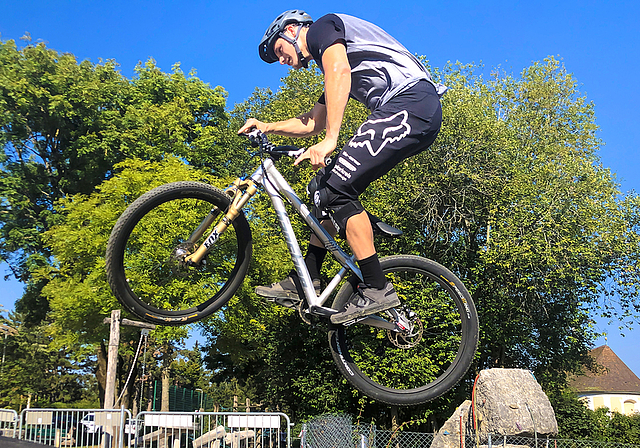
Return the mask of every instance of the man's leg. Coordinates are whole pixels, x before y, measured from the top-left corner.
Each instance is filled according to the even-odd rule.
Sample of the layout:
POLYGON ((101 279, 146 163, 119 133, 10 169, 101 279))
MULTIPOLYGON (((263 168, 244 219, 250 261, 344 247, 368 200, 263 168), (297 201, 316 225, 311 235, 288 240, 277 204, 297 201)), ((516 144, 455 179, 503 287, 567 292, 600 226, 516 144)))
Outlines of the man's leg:
MULTIPOLYGON (((267 286, 258 286, 255 290, 257 295, 270 299, 281 305, 290 307, 295 305, 299 300, 299 282, 297 272, 293 268, 287 277, 281 281, 267 286)), ((305 263, 312 279, 316 294, 319 294, 321 289, 321 276, 320 271, 325 257, 328 251, 316 236, 312 233, 305 258, 305 263)), ((320 221, 324 228, 333 236, 336 234, 336 228, 329 219, 320 221)))
POLYGON ((358 287, 358 294, 351 299, 340 312, 331 316, 331 322, 338 324, 344 323, 354 319, 376 313, 399 305, 400 301, 393 287, 385 277, 378 259, 373 240, 373 232, 369 218, 366 212, 362 212, 349 218, 346 224, 346 238, 356 258, 363 277, 364 288, 358 287))
MULTIPOLYGON (((421 81, 394 98, 372 113, 338 155, 325 183, 346 198, 359 198, 371 182, 381 177, 401 161, 426 149, 434 141, 441 124, 441 106, 434 86, 426 81, 421 81)), ((371 234, 371 227, 365 213, 352 213, 351 217, 347 215, 346 225, 340 224, 346 231, 347 239, 358 261, 362 274, 364 287, 358 287, 357 292, 340 312, 331 316, 331 321, 337 325, 400 305, 399 299, 392 285, 386 280, 377 257, 371 234)), ((340 209, 334 209, 334 218, 339 217, 345 218, 340 209)))
POLYGON ((362 212, 349 218, 346 227, 346 238, 357 260, 362 260, 376 253, 373 237, 373 232, 369 218, 366 212, 362 212))

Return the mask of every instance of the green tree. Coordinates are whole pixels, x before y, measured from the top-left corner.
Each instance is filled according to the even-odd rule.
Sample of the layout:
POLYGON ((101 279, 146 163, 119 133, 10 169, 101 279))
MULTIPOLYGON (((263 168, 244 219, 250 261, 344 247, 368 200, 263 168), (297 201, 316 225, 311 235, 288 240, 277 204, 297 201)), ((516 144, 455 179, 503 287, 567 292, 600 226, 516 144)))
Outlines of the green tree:
POLYGON ((174 362, 172 368, 174 378, 177 385, 184 388, 191 389, 202 388, 207 385, 208 381, 207 373, 205 369, 201 351, 197 341, 193 348, 180 350, 178 358, 174 362))
MULTIPOLYGON (((132 159, 114 166, 117 174, 97 187, 93 194, 87 196, 78 194, 58 201, 54 211, 66 218, 44 233, 44 242, 51 250, 56 263, 33 274, 47 284, 41 292, 49 303, 50 331, 55 337, 56 344, 74 347, 77 353, 98 353, 98 365, 103 365, 107 353, 101 345, 108 337, 109 327, 101 322, 113 309, 120 307, 107 284, 105 270, 104 251, 112 228, 118 217, 133 200, 149 189, 167 182, 182 180, 210 180, 214 183, 221 182, 197 169, 190 168, 177 158, 169 157, 159 163, 132 159)), ((174 361, 181 341, 188 336, 189 327, 158 327, 151 335, 163 358, 163 376, 168 389, 171 365, 174 361)), ((122 344, 121 353, 127 360, 132 360, 138 338, 138 332, 128 327, 121 327, 121 340, 136 342, 132 344, 122 344)), ((125 362, 121 367, 121 376, 126 374, 130 364, 125 362)), ((103 376, 99 375, 100 384, 104 384, 103 376)))
POLYGON ((558 435, 560 438, 573 439, 590 439, 594 427, 591 414, 589 410, 573 391, 565 389, 560 392, 556 391, 549 393, 549 398, 555 413, 556 420, 558 424, 558 435))
POLYGON ((566 389, 559 393, 550 393, 550 399, 555 412, 560 438, 583 440, 593 440, 606 442, 629 443, 637 443, 640 432, 640 415, 636 413, 631 415, 624 415, 617 412, 612 412, 606 407, 599 408, 594 411, 587 408, 585 404, 573 391, 566 389))
MULTIPOLYGON (((563 389, 566 373, 580 367, 595 336, 591 323, 592 314, 611 305, 613 296, 619 300, 626 320, 637 319, 638 245, 638 196, 622 196, 614 176, 598 162, 597 151, 600 145, 592 105, 578 92, 576 81, 556 59, 550 58, 525 69, 519 77, 497 73, 489 82, 474 73, 475 67, 455 65, 433 71, 451 88, 442 100, 444 121, 440 136, 429 150, 404 162, 369 188, 362 198, 367 209, 405 231, 404 238, 377 243, 380 254, 412 253, 430 257, 454 270, 472 292, 480 314, 481 340, 475 370, 498 366, 532 369, 547 390, 563 389)), ((280 376, 286 376, 288 385, 313 377, 313 366, 323 366, 322 350, 314 350, 308 364, 296 363, 296 351, 279 356, 275 345, 286 346, 300 329, 294 325, 280 325, 289 317, 286 311, 266 309, 250 290, 243 289, 241 296, 249 298, 225 312, 223 320, 210 323, 211 353, 208 364, 229 379, 265 378, 263 384, 281 385, 280 376)), ((322 78, 318 71, 290 72, 279 91, 259 90, 232 113, 231 127, 238 127, 249 115, 270 122, 306 112, 321 91, 322 78)), ((291 265, 281 265, 284 251, 273 217, 265 214, 267 198, 260 197, 252 210, 261 225, 254 253, 257 262, 248 282, 251 287, 281 279, 291 265)), ((473 370, 455 393, 405 416, 409 419, 445 418, 458 402, 455 394, 466 395, 472 384, 473 370)), ((278 165, 301 197, 312 172, 307 168, 293 169, 285 159, 278 165)), ((349 104, 343 129, 342 143, 367 115, 358 104, 349 104)), ((287 405, 296 410, 301 402, 314 403, 314 395, 301 389, 287 405)), ((337 392, 336 383, 325 370, 323 388, 329 394, 337 392)), ((301 141, 274 137, 273 141, 309 146, 320 136, 301 141)), ((307 229, 296 224, 299 241, 307 239, 307 229)), ((378 419, 380 410, 369 404, 367 415, 378 419)), ((265 391, 265 400, 277 400, 277 394, 265 391)), ((317 344, 325 343, 319 331, 317 344)))
POLYGON ((394 250, 407 250, 430 257, 455 270, 472 292, 480 313, 481 334, 478 368, 497 366, 530 368, 545 386, 563 385, 565 373, 578 367, 595 335, 590 327, 590 313, 607 303, 602 297, 614 294, 621 298, 626 313, 633 313, 637 302, 638 254, 638 199, 634 194, 623 198, 612 174, 600 165, 596 153, 599 146, 592 104, 579 94, 575 81, 556 59, 550 58, 525 69, 519 78, 501 75, 488 82, 473 74, 470 67, 450 67, 443 73, 450 90, 443 99, 444 122, 441 134, 431 149, 399 166, 397 170, 368 191, 369 200, 388 207, 383 213, 405 230, 405 239, 391 244, 394 250))
POLYGON ((59 347, 54 344, 51 336, 47 334, 47 324, 35 327, 25 326, 19 314, 13 313, 6 321, 7 325, 17 330, 17 334, 8 336, 5 341, 5 357, 0 374, 0 407, 18 409, 25 405, 24 396, 32 407, 71 406, 78 402, 94 402, 96 395, 85 363, 72 356, 68 347, 59 347))
POLYGON ((158 160, 172 153, 197 166, 210 165, 215 171, 225 172, 226 152, 214 148, 226 145, 225 92, 220 88, 212 89, 191 73, 187 77, 176 65, 170 74, 163 73, 150 61, 136 68, 136 77, 130 81, 120 74, 114 61, 95 64, 88 61, 78 62, 72 54, 60 54, 40 44, 18 48, 13 40, 0 43, 0 144, 3 148, 0 161, 0 260, 8 263, 15 277, 26 284, 25 296, 16 303, 16 309, 24 314, 27 323, 38 323, 48 312, 48 303, 40 293, 46 282, 33 278, 33 272, 51 262, 51 251, 42 240, 41 235, 60 219, 54 207, 57 200, 76 194, 90 194, 96 185, 113 175, 113 165, 129 156, 158 160))

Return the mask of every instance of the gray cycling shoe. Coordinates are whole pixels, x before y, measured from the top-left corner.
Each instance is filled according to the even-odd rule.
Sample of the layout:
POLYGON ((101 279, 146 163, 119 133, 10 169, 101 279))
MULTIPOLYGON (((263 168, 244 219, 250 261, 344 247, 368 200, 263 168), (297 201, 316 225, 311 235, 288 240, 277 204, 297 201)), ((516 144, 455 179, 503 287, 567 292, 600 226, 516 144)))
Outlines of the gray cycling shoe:
MULTIPOLYGON (((268 286, 258 286, 255 290, 256 294, 265 298, 269 301, 274 302, 279 305, 291 308, 296 307, 300 300, 296 283, 291 275, 281 281, 268 286)), ((321 284, 320 279, 313 279, 313 285, 316 295, 319 296, 321 291, 321 284)))
POLYGON ((392 284, 388 281, 383 289, 379 289, 358 287, 358 290, 346 304, 341 312, 331 315, 330 319, 333 324, 341 324, 363 317, 395 307, 400 305, 400 300, 392 284))

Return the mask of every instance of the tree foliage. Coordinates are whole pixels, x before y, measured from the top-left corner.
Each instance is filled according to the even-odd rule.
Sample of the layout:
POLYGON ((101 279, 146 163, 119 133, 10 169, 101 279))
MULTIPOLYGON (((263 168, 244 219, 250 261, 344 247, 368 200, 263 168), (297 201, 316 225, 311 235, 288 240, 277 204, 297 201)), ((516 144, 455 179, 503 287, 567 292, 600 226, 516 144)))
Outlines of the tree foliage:
MULTIPOLYGON (((547 389, 562 388, 565 373, 581 365, 595 335, 590 323, 592 314, 613 305, 612 298, 617 298, 628 320, 637 319, 638 243, 638 198, 633 194, 623 197, 613 175, 601 165, 596 153, 600 145, 592 105, 578 91, 576 82, 558 61, 551 57, 524 70, 519 77, 498 73, 488 81, 473 73, 476 67, 453 65, 435 73, 451 88, 442 100, 444 120, 441 134, 430 149, 404 162, 369 188, 362 198, 367 209, 405 231, 402 239, 377 242, 380 254, 411 253, 427 256, 453 269, 472 292, 480 314, 481 340, 474 370, 499 366, 531 369, 547 389)), ((212 323, 210 366, 229 376, 272 375, 262 383, 279 384, 284 362, 274 354, 300 331, 296 325, 283 325, 275 330, 283 318, 274 311, 256 316, 255 305, 244 313, 232 307, 221 322, 212 323)), ((260 90, 232 113, 231 123, 238 127, 249 115, 268 122, 283 119, 305 112, 321 92, 322 78, 318 71, 290 72, 279 91, 260 90)), ((283 246, 271 218, 265 216, 259 199, 253 211, 266 226, 259 232, 269 247, 254 250, 257 263, 249 285, 265 284, 282 278, 291 265, 277 265, 283 246)), ((366 118, 366 112, 358 104, 348 104, 341 142, 366 118)), ((288 384, 303 382, 324 358, 317 358, 323 351, 313 351, 305 370, 287 369, 288 384)), ((301 196, 311 173, 304 168, 293 171, 284 160, 280 166, 301 196)), ((431 418, 438 406, 446 405, 446 399, 417 413, 424 419, 431 418)), ((273 138, 281 142, 308 146, 316 141, 316 137, 303 141, 273 138)), ((329 374, 325 377, 323 390, 332 391, 338 386, 329 374)), ((308 232, 301 226, 295 227, 299 240, 304 241, 308 232)), ((297 365, 295 354, 286 357, 288 367, 297 365)), ((368 408, 372 416, 377 414, 375 406, 368 408)), ((257 299, 248 292, 252 304, 257 299)))
MULTIPOLYGON (((473 371, 496 366, 530 368, 548 390, 561 390, 565 373, 581 365, 594 337, 591 322, 593 312, 609 313, 616 300, 626 321, 638 318, 638 196, 621 194, 614 175, 600 164, 597 153, 600 144, 592 105, 578 90, 575 80, 556 59, 550 58, 526 69, 518 76, 497 73, 485 81, 473 66, 451 65, 433 72, 450 87, 442 100, 444 121, 441 133, 430 149, 400 164, 368 189, 361 199, 369 211, 405 231, 403 238, 376 242, 380 254, 412 253, 432 258, 456 272, 471 291, 480 315, 481 339, 473 371)), ((57 347, 73 347, 77 353, 91 353, 106 336, 107 327, 100 322, 117 305, 104 279, 104 248, 113 224, 128 204, 151 187, 174 180, 201 180, 225 187, 233 175, 250 172, 260 162, 247 156, 243 140, 234 134, 249 115, 268 122, 292 117, 310 109, 322 91, 322 77, 318 69, 289 73, 279 91, 258 90, 227 117, 223 90, 203 84, 193 73, 186 76, 176 67, 167 75, 150 62, 139 67, 132 81, 120 76, 115 63, 78 63, 72 55, 61 55, 40 44, 18 49, 11 40, 0 47, 0 133, 4 150, 0 165, 0 255, 28 286, 18 308, 31 311, 24 319, 34 325, 46 315, 51 322, 48 333, 57 347)), ((203 322, 205 361, 222 400, 234 393, 288 412, 295 419, 322 412, 344 410, 387 426, 390 421, 389 409, 356 394, 337 373, 328 350, 324 323, 309 326, 298 319, 296 312, 269 305, 253 293, 255 286, 281 280, 292 266, 267 195, 258 195, 246 209, 254 237, 254 257, 247 280, 222 312, 203 322)), ((165 344, 164 370, 172 368, 182 383, 217 393, 195 378, 202 371, 195 353, 175 357, 188 329, 157 328, 154 337, 159 347, 165 344)), ((400 412, 400 420, 440 423, 469 391, 475 371, 457 389, 434 403, 400 412)), ((289 159, 276 163, 301 198, 313 172, 308 166, 293 168, 289 159)), ((368 113, 358 102, 348 103, 339 143, 344 144, 368 113)), ((323 136, 297 140, 274 137, 272 142, 309 147, 323 136)), ((298 221, 293 222, 297 237, 304 247, 309 231, 298 221)), ((330 277, 337 267, 329 260, 323 273, 330 277)))
POLYGON ((170 74, 163 73, 152 60, 137 67, 135 79, 129 80, 120 75, 114 60, 96 64, 86 61, 78 62, 72 54, 60 54, 40 44, 18 48, 14 41, 0 42, 0 144, 3 148, 0 160, 0 260, 8 263, 16 277, 27 285, 26 294, 15 307, 24 314, 27 323, 39 323, 48 309, 48 303, 39 293, 44 284, 34 279, 31 273, 51 262, 51 252, 40 236, 60 219, 54 208, 56 201, 75 194, 90 194, 96 186, 112 175, 114 164, 128 157, 158 160, 172 153, 197 166, 209 165, 223 173, 227 160, 223 151, 215 150, 220 145, 226 146, 225 92, 220 88, 212 89, 192 73, 186 76, 177 65, 170 74))
POLYGON ((617 412, 610 412, 608 408, 604 407, 599 408, 594 411, 590 410, 573 391, 566 389, 549 394, 553 406, 558 424, 559 437, 567 439, 582 439, 586 440, 635 444, 640 438, 640 414, 636 413, 629 415, 624 415, 617 412))
POLYGON ((97 404, 95 381, 86 374, 91 366, 85 359, 79 360, 71 356, 69 347, 60 347, 53 343, 52 337, 46 333, 46 324, 35 327, 25 326, 20 315, 14 313, 7 319, 0 319, 0 322, 16 330, 16 333, 3 339, 3 361, 0 372, 0 408, 23 408, 29 400, 32 407, 47 407, 58 404, 65 404, 69 407, 79 404, 97 404))

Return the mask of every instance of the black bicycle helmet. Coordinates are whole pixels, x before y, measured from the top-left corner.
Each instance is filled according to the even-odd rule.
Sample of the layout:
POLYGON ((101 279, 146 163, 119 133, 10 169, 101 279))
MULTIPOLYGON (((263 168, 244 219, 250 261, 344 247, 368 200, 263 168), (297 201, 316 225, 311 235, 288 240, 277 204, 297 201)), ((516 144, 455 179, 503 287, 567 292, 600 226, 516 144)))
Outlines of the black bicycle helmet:
MULTIPOLYGON (((277 17, 267 29, 259 45, 259 52, 261 59, 268 63, 279 61, 274 52, 274 46, 275 42, 280 36, 293 45, 302 63, 306 66, 306 62, 301 52, 297 43, 297 39, 298 35, 293 39, 288 36, 284 35, 284 31, 287 25, 294 23, 305 25, 309 25, 313 23, 311 16, 302 10, 288 10, 277 17)), ((300 27, 298 34, 300 33, 300 27)))

